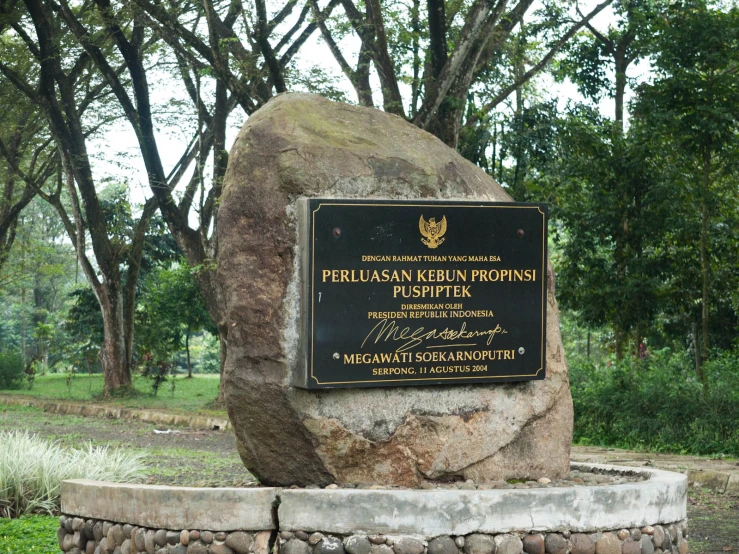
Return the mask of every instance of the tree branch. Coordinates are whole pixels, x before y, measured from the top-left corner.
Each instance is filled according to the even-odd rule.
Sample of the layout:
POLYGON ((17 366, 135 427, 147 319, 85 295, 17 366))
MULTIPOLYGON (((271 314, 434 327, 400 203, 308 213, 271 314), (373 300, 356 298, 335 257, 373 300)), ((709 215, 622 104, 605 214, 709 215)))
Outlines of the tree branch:
MULTIPOLYGON (((267 21, 267 17, 266 8, 264 0, 255 0, 257 16, 256 38, 268 69, 276 91, 279 93, 286 92, 286 86, 281 72, 281 68, 269 41, 269 25, 267 21)), ((211 0, 203 0, 208 3, 211 0)))
POLYGON ((495 12, 501 13, 507 0, 499 0, 496 5, 489 4, 486 0, 475 0, 467 15, 457 46, 443 68, 437 80, 427 80, 425 97, 416 117, 413 122, 421 128, 427 128, 431 121, 433 115, 438 109, 463 65, 473 45, 485 28, 494 26, 494 21, 489 16, 495 12))
POLYGON ((572 36, 584 26, 596 15, 611 3, 613 0, 606 0, 598 5, 582 20, 571 27, 539 62, 532 67, 511 84, 503 89, 499 94, 479 110, 472 114, 465 122, 465 127, 470 127, 480 120, 483 115, 489 112, 518 88, 525 83, 547 65, 572 36))

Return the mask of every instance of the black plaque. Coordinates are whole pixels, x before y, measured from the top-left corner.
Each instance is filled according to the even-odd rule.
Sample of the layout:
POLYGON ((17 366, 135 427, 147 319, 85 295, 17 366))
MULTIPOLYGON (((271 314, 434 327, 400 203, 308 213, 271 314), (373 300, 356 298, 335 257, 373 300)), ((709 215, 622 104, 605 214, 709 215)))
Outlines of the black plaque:
POLYGON ((311 199, 304 202, 300 233, 303 247, 304 312, 302 356, 305 360, 305 373, 297 376, 295 385, 308 388, 362 387, 503 382, 545 379, 547 208, 545 204, 438 201, 402 201, 311 199))

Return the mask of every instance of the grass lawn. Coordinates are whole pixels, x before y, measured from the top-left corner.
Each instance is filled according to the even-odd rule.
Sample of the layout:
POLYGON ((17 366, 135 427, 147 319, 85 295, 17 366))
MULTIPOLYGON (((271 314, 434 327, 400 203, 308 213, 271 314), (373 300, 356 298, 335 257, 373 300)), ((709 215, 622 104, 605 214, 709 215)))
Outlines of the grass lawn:
POLYGON ((54 516, 29 516, 16 519, 8 519, 0 518, 0 554, 36 553, 41 554, 59 554, 60 550, 57 541, 56 532, 59 525, 59 518, 54 516))
POLYGON ((118 405, 130 408, 164 409, 168 411, 186 413, 201 413, 211 415, 225 416, 225 410, 210 409, 209 405, 217 398, 220 380, 218 375, 194 375, 192 380, 180 375, 174 379, 174 389, 171 381, 163 384, 155 397, 151 385, 151 381, 135 374, 132 381, 136 394, 119 398, 103 399, 103 376, 99 374, 92 375, 84 374, 48 374, 36 377, 31 389, 9 390, 0 390, 0 394, 9 394, 29 396, 37 398, 83 402, 91 401, 118 405))

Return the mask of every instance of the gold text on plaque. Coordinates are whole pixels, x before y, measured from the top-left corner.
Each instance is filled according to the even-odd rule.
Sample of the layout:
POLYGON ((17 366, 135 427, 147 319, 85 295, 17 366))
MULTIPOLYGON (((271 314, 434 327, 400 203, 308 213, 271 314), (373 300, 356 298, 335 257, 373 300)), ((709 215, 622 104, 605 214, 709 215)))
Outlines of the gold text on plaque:
POLYGON ((445 240, 443 237, 447 228, 447 222, 444 215, 439 223, 436 222, 435 218, 430 218, 427 223, 422 214, 419 221, 419 226, 420 232, 423 238, 421 240, 425 245, 432 249, 436 248, 445 240))

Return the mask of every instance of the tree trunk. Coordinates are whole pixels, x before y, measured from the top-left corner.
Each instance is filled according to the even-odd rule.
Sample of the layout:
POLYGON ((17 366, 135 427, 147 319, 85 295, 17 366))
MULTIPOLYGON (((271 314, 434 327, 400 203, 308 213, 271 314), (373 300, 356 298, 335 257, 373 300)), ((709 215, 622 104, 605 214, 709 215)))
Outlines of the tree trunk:
MULTIPOLYGON (((224 384, 223 377, 227 351, 227 343, 226 339, 228 330, 225 324, 225 319, 221 313, 217 290, 215 283, 215 269, 208 269, 197 273, 196 278, 203 301, 210 316, 215 324, 219 334, 220 350, 220 379, 218 403, 221 404, 225 401, 224 384)), ((188 252, 183 250, 189 262, 188 252)), ((190 265, 194 265, 191 261, 190 265)))
POLYGON ((26 290, 23 285, 21 288, 21 309, 20 313, 21 339, 21 352, 24 364, 27 356, 27 332, 26 328, 25 307, 25 300, 26 290))
POLYGON ((431 78, 435 80, 438 79, 446 62, 448 57, 447 50, 447 35, 446 26, 445 3, 443 0, 427 0, 428 23, 430 59, 431 65, 431 78))
POLYGON ((192 371, 190 351, 189 347, 190 335, 190 328, 188 324, 186 335, 186 342, 185 346, 186 348, 186 355, 188 374, 187 378, 192 379, 192 371))
POLYGON ((615 331, 615 341, 616 359, 619 361, 623 359, 624 355, 624 334, 620 328, 616 326, 615 331))
POLYGON ((121 283, 117 283, 118 286, 104 286, 100 293, 101 310, 103 318, 104 336, 103 343, 99 355, 104 375, 104 396, 110 396, 112 392, 124 391, 132 386, 131 376, 128 364, 125 331, 125 323, 123 309, 123 299, 120 287, 121 283))
POLYGON ((620 131, 623 132, 624 126, 624 100, 626 84, 626 71, 630 61, 626 59, 625 47, 620 44, 615 57, 615 106, 615 120, 620 131))
POLYGON ((709 291, 709 277, 710 269, 707 250, 708 236, 708 207, 710 182, 711 160, 711 150, 707 148, 704 153, 703 180, 703 188, 701 196, 701 230, 700 249, 702 284, 702 298, 701 321, 702 342, 701 347, 701 361, 703 362, 707 359, 709 344, 708 326, 709 316, 708 305, 709 301, 708 297, 709 291))
POLYGON ((420 96, 420 74, 421 60, 419 55, 420 49, 420 35, 421 31, 420 24, 420 0, 413 0, 412 19, 411 25, 413 33, 412 49, 413 51, 413 79, 411 88, 412 92, 411 95, 410 118, 412 119, 417 115, 418 103, 420 96))
POLYGON ((225 405, 225 396, 224 377, 224 373, 225 363, 227 355, 227 341, 223 332, 219 329, 220 357, 220 382, 218 402, 221 405, 225 405))
POLYGON ((441 140, 451 148, 457 149, 463 109, 457 106, 463 106, 464 102, 460 99, 448 96, 441 104, 436 115, 434 117, 427 130, 441 140))
POLYGON ((695 321, 692 324, 692 336, 694 349, 695 359, 695 370, 697 378, 704 384, 704 380, 702 368, 701 349, 699 336, 698 325, 695 321))

